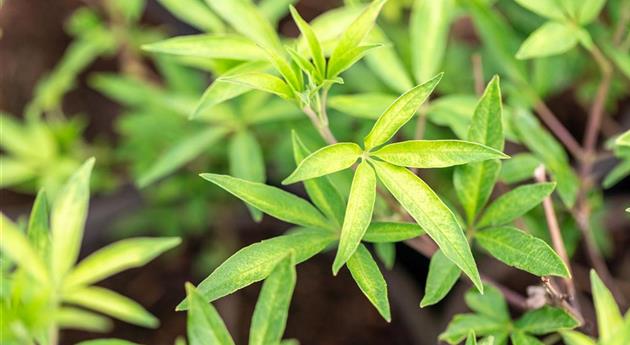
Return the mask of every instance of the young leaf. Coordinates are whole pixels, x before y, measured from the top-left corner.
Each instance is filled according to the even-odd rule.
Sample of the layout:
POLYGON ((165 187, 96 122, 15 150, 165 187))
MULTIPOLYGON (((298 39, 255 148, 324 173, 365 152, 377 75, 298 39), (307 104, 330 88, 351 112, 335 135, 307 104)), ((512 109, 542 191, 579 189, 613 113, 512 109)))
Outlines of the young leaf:
POLYGON ((226 129, 218 127, 211 127, 194 134, 177 143, 170 148, 155 161, 147 171, 142 174, 138 180, 138 186, 142 188, 151 184, 163 177, 173 172, 187 163, 201 155, 204 151, 208 150, 210 146, 222 139, 227 133, 226 129))
POLYGON ((537 335, 571 329, 579 326, 579 323, 570 315, 562 309, 546 306, 526 313, 513 324, 518 330, 537 335))
POLYGON ((258 7, 261 13, 271 22, 276 26, 278 21, 282 19, 288 12, 288 8, 299 0, 262 0, 258 3, 258 7))
POLYGON ((541 163, 541 161, 530 153, 521 153, 513 156, 508 160, 503 162, 501 166, 501 170, 499 178, 502 181, 508 184, 517 183, 532 178, 535 170, 541 163))
POLYGON ((568 345, 597 345, 597 342, 588 336, 582 333, 575 331, 562 331, 560 333, 564 342, 568 345))
POLYGON ((477 227, 495 226, 507 224, 515 219, 528 212, 543 201, 543 199, 551 194, 555 187, 556 183, 539 183, 520 186, 504 194, 495 200, 486 210, 478 222, 477 227))
POLYGON ((296 91, 302 91, 303 87, 303 83, 302 74, 300 71, 296 71, 289 63, 286 59, 284 52, 279 53, 273 50, 267 49, 265 51, 267 55, 268 59, 292 89, 296 91))
POLYGON ((188 338, 191 345, 234 345, 234 342, 227 329, 221 317, 214 307, 206 301, 200 293, 190 283, 186 283, 187 299, 189 307, 187 325, 188 338))
MULTIPOLYGON (((295 255, 295 263, 298 264, 310 258, 320 252, 335 240, 335 234, 313 229, 304 229, 253 244, 243 248, 238 251, 225 261, 198 285, 197 289, 203 296, 205 301, 210 302, 234 292, 251 284, 265 279, 279 262, 286 257, 287 253, 292 251, 295 255)), ((184 310, 188 308, 187 301, 179 304, 176 310, 184 310)))
POLYGON ((481 315, 471 314, 457 314, 449 324, 446 330, 439 335, 439 339, 447 342, 450 344, 457 344, 466 338, 470 331, 474 331, 476 335, 481 336, 495 334, 496 332, 507 331, 508 325, 481 315))
POLYGON ((383 45, 379 43, 375 44, 367 44, 356 47, 357 48, 350 49, 343 54, 338 57, 334 65, 329 63, 327 70, 328 80, 335 80, 339 74, 343 72, 349 68, 353 65, 369 52, 369 51, 373 49, 382 47, 383 45))
POLYGON ((291 223, 308 227, 314 227, 324 229, 331 229, 331 225, 328 221, 318 210, 305 200, 278 188, 225 175, 205 173, 199 176, 213 183, 261 211, 281 220, 291 223))
POLYGON ((378 177, 397 200, 422 228, 438 245, 444 254, 469 276, 479 290, 483 291, 480 277, 467 240, 457 220, 451 211, 440 199, 431 188, 418 177, 405 168, 399 167, 384 162, 370 161, 375 167, 378 177))
POLYGON ((390 144, 370 154, 392 164, 400 166, 419 168, 438 168, 464 164, 492 159, 508 158, 508 156, 499 151, 481 144, 457 140, 409 140, 390 144))
POLYGON ((578 14, 578 20, 581 25, 584 25, 589 23, 596 19, 599 14, 604 6, 606 2, 605 0, 590 0, 582 2, 580 10, 578 14))
POLYGON ((402 241, 424 235, 424 232, 421 227, 416 224, 408 223, 384 222, 374 222, 369 225, 363 238, 363 241, 377 243, 397 242, 402 241))
MULTIPOLYGON (((336 221, 339 229, 343 222, 345 202, 334 185, 328 177, 324 176, 322 177, 303 181, 307 193, 315 205, 330 219, 336 221)), ((303 143, 295 131, 292 131, 292 136, 294 159, 298 166, 311 152, 303 143)))
POLYGON ((257 345, 276 344, 280 342, 285 328, 291 299, 296 281, 296 276, 295 265, 293 256, 290 252, 286 257, 279 262, 273 269, 263 284, 252 318, 249 337, 249 345, 257 345))
POLYGON ((64 329, 71 329, 102 333, 109 332, 112 327, 112 323, 110 319, 94 313, 86 311, 82 309, 67 307, 62 307, 57 312, 55 316, 55 320, 59 328, 64 329))
POLYGON ((424 307, 435 304, 442 300, 452 288, 460 277, 461 270, 438 249, 431 257, 427 279, 425 286, 425 295, 420 303, 420 307, 424 307))
POLYGON ((96 251, 84 259, 69 273, 64 282, 64 287, 66 291, 71 291, 72 288, 84 285, 88 285, 127 269, 143 266, 144 265, 162 253, 178 245, 182 241, 178 238, 173 237, 171 238, 136 238, 121 240, 96 251))
POLYGON ((410 20, 410 27, 412 63, 413 70, 416 81, 419 82, 426 80, 438 72, 442 64, 448 38, 448 33, 455 8, 455 1, 451 0, 442 0, 438 1, 424 0, 415 0, 413 3, 410 20))
POLYGON ((361 243, 354 253, 347 261, 347 265, 353 278, 363 293, 374 306, 380 314, 387 322, 391 322, 391 316, 387 290, 387 285, 379 269, 377 264, 374 260, 366 247, 361 243))
POLYGON ((518 4, 539 15, 540 16, 561 21, 566 19, 566 16, 564 12, 562 7, 558 1, 538 0, 515 0, 518 4))
POLYGON ((475 237, 479 244, 493 256, 510 266, 513 266, 539 276, 545 276, 552 275, 564 277, 569 277, 570 273, 562 260, 544 240, 539 239, 520 230, 512 227, 505 226, 503 227, 492 228, 482 231, 476 232, 475 237), (536 252, 536 256, 531 254, 536 252))
POLYGON ((604 343, 608 340, 612 338, 616 331, 619 330, 623 323, 623 318, 612 294, 602 281, 594 270, 590 270, 591 287, 597 320, 598 330, 600 338, 604 343))
POLYGON ((361 43, 373 27, 377 17, 381 9, 385 2, 384 0, 375 0, 362 12, 346 30, 339 39, 336 46, 329 59, 327 77, 329 78, 333 78, 337 76, 338 72, 344 69, 341 65, 347 65, 347 63, 342 60, 346 60, 346 56, 352 51, 359 47, 361 43))
POLYGON ((2 175, 0 179, 0 188, 4 188, 12 186, 26 182, 36 177, 36 173, 35 169, 26 162, 16 159, 10 157, 0 156, 0 165, 2 168, 2 175))
POLYGON ((549 56, 564 53, 577 45, 578 41, 578 31, 574 25, 569 23, 547 22, 531 34, 520 47, 516 55, 517 59, 526 59, 549 56))
MULTIPOLYGON (((265 165, 262 150, 258 141, 250 131, 244 129, 237 132, 231 139, 228 146, 228 153, 230 165, 230 174, 235 177, 255 182, 264 183, 266 178, 265 165)), ((248 205, 248 208, 254 220, 258 222, 262 219, 262 211, 248 205)))
POLYGON ((386 110, 386 109, 391 103, 395 101, 396 97, 389 94, 370 92, 371 93, 366 93, 347 95, 338 95, 330 96, 328 100, 328 106, 333 109, 349 115, 361 118, 376 120, 379 114, 386 110))
POLYGON ((313 30, 310 26, 300 15, 295 8, 291 4, 290 9, 291 15, 298 27, 309 48, 311 57, 317 70, 319 74, 320 78, 324 78, 326 74, 326 62, 322 48, 319 40, 313 30))
POLYGON ((222 21, 204 4, 197 0, 157 0, 177 18, 203 31, 214 32, 221 32, 225 31, 225 27, 222 21))
POLYGON ((360 147, 354 143, 339 143, 327 146, 311 154, 300 162, 295 171, 282 182, 285 185, 326 175, 351 167, 363 153, 360 147))
POLYGON ((524 332, 520 331, 516 331, 516 332, 511 333, 510 338, 512 342, 513 345, 544 345, 544 343, 534 337, 529 335, 524 332))
POLYGON ((288 100, 293 98, 291 89, 285 81, 273 75, 265 73, 255 72, 247 73, 231 76, 222 77, 217 80, 219 81, 223 81, 237 84, 247 86, 247 87, 274 94, 288 100))
POLYGON ((46 268, 42 260, 26 237, 17 226, 2 213, 0 213, 0 236, 2 239, 0 242, 0 247, 2 254, 12 259, 18 266, 40 282, 47 283, 49 278, 46 268))
POLYGON ((136 302, 111 290, 98 287, 84 287, 72 291, 64 297, 64 301, 73 304, 100 312, 126 322, 137 325, 150 328, 156 328, 159 324, 159 320, 152 315, 136 302))
POLYGON ((379 242, 374 244, 374 249, 377 256, 381 262, 382 262, 386 269, 390 270, 394 267, 396 256, 396 248, 395 243, 391 242, 379 242))
POLYGON ((385 143, 392 138, 399 129, 411 119, 420 106, 429 96, 442 77, 442 73, 438 75, 426 82, 413 88, 402 95, 391 104, 380 116, 364 140, 366 151, 385 143))
POLYGON ((502 119, 503 107, 502 108, 500 80, 496 74, 488 84, 484 92, 475 109, 471 123, 468 132, 468 140, 474 142, 480 143, 497 150, 502 151, 504 147, 504 139, 502 119))
POLYGON ((336 275, 339 270, 353 254, 356 250, 362 239, 371 221, 376 195, 376 176, 373 168, 366 161, 362 161, 359 165, 356 171, 353 179, 340 237, 338 249, 333 265, 333 274, 336 275))
POLYGON ((52 207, 51 214, 52 249, 51 256, 51 264, 53 275, 56 281, 60 281, 76 261, 78 257, 83 235, 84 226, 88 211, 90 175, 94 164, 94 157, 84 163, 72 176, 60 192, 52 207))
POLYGON ((83 341, 76 344, 77 345, 141 345, 139 344, 128 341, 119 339, 110 338, 108 339, 99 339, 83 341))
POLYGON ((50 244, 49 217, 49 209, 46 194, 43 189, 38 192, 30 214, 27 233, 28 238, 34 249, 42 258, 46 258, 47 256, 50 244))
POLYGON ((472 330, 471 330, 468 335, 465 345, 477 345, 476 336, 474 331, 472 330))
POLYGON ((149 44, 143 45, 142 49, 150 52, 163 53, 175 55, 188 56, 212 59, 221 59, 242 60, 246 61, 253 60, 266 60, 265 51, 250 40, 241 36, 233 35, 226 35, 202 34, 196 35, 180 36, 149 44))

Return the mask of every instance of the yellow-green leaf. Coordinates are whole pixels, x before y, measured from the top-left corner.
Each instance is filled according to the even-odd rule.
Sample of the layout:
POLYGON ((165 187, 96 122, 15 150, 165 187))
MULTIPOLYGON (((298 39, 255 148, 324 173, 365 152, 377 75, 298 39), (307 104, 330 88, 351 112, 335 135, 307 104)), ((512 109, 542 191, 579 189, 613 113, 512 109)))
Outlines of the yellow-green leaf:
POLYGON ((520 186, 502 195, 493 202, 486 210, 478 222, 476 227, 494 226, 503 225, 508 223, 528 212, 542 202, 544 198, 550 195, 553 191, 555 187, 556 183, 539 183, 520 186))
POLYGON ((442 253, 442 251, 438 250, 431 257, 427 279, 425 286, 425 295, 420 303, 420 307, 424 307, 435 304, 442 300, 445 297, 455 284, 459 278, 461 272, 459 268, 442 253))
POLYGON ((206 301, 200 293, 188 282, 186 286, 188 304, 190 307, 188 312, 187 329, 188 338, 191 345, 234 345, 234 342, 227 329, 221 317, 214 307, 206 301))
POLYGON ((366 247, 361 243, 352 256, 348 259, 347 264, 349 270, 353 278, 363 293, 374 306, 380 314, 387 322, 391 322, 391 316, 387 290, 387 284, 380 271, 377 264, 374 260, 366 247))
POLYGON ((316 151, 305 158, 301 161, 295 171, 282 182, 285 185, 326 175, 349 168, 353 165, 362 154, 361 148, 356 143, 339 143, 330 145, 316 151))

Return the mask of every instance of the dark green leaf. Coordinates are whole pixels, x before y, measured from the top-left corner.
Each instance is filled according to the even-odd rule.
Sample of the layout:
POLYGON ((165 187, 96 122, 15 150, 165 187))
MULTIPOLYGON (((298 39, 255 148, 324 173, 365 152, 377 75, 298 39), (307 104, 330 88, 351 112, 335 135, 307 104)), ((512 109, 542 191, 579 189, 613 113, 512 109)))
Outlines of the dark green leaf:
POLYGON ((373 259, 367 248, 361 243, 347 262, 347 265, 353 278, 361 290, 368 299, 375 307, 387 322, 391 322, 391 316, 387 290, 387 285, 376 263, 373 259))

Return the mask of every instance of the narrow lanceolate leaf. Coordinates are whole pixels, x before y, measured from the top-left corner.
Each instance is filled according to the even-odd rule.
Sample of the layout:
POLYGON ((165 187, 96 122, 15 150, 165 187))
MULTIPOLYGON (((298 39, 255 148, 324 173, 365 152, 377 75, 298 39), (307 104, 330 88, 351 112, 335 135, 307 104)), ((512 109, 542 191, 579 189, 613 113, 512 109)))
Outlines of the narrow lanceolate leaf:
POLYGON ((605 344, 608 345, 624 345, 630 343, 630 314, 626 313, 623 323, 605 344))
POLYGON ((0 235, 1 239, 0 244, 1 253, 17 263, 17 266, 25 271, 40 282, 43 283, 48 283, 48 274, 44 263, 27 238, 14 223, 10 220, 2 213, 0 213, 0 235))
POLYGON ((282 47, 279 37, 269 21, 265 18, 251 1, 217 0, 206 1, 206 3, 220 16, 227 22, 238 32, 249 38, 261 46, 268 49, 273 49, 277 51, 282 51, 282 47))
POLYGON ((468 290, 465 295, 465 301, 467 306, 476 313, 505 324, 510 321, 510 315, 507 304, 503 296, 502 292, 493 286, 492 285, 484 284, 484 293, 482 294, 478 291, 474 289, 468 290))
POLYGON ((109 339, 99 339, 84 341, 78 343, 75 345, 138 345, 140 344, 124 340, 111 338, 107 338, 109 339))
POLYGON ((380 149, 371 154, 387 162, 400 166, 420 168, 438 168, 464 164, 492 159, 510 158, 508 156, 497 150, 478 143, 456 140, 411 140, 390 144, 380 149))
POLYGON ((394 242, 381 242, 379 243, 374 243, 374 250, 378 258, 382 262, 386 269, 391 270, 394 266, 396 258, 396 246, 394 242))
MULTIPOLYGON (((335 234, 311 229, 306 229, 256 243, 241 249, 225 261, 198 285, 197 289, 204 296, 204 300, 210 302, 234 292, 251 284, 265 279, 279 262, 286 257, 287 253, 293 252, 295 256, 295 263, 298 264, 310 258, 324 249, 335 240, 335 234)), ((188 306, 186 302, 182 302, 176 309, 185 310, 188 306)))
POLYGON ((424 235, 424 232, 421 227, 416 224, 408 223, 386 222, 374 222, 369 225, 363 238, 365 242, 380 243, 395 242, 402 241, 424 235))
POLYGON ((392 138, 399 129, 411 119, 420 106, 429 96, 442 77, 441 73, 432 79, 422 84, 415 87, 402 95, 391 104, 380 116, 369 133, 364 140, 366 149, 368 150, 385 143, 392 138))
POLYGON ((199 132, 179 142, 169 149, 157 159, 147 171, 142 174, 138 180, 139 187, 145 187, 173 172, 192 160, 203 154, 203 152, 209 150, 210 145, 218 141, 225 136, 227 132, 224 128, 212 127, 199 132))
POLYGON ((561 5, 561 2, 557 1, 539 0, 515 0, 518 4, 539 15, 540 16, 548 18, 557 20, 561 20, 566 19, 566 16, 561 5))
POLYGON ((570 315, 562 309, 548 306, 544 306, 544 307, 525 313, 520 319, 515 322, 514 326, 519 330, 536 335, 545 334, 562 330, 568 330, 579 326, 579 323, 570 315))
POLYGON ((69 292, 73 287, 92 284, 112 275, 127 269, 143 266, 150 261, 162 253, 178 245, 182 241, 178 238, 173 237, 171 238, 136 238, 121 240, 105 247, 93 253, 79 263, 68 275, 64 282, 64 288, 69 292))
MULTIPOLYGON (((606 2, 605 0, 592 0, 590 1, 586 1, 582 2, 581 8, 579 9, 578 18, 579 23, 583 25, 587 24, 596 19, 604 6, 606 2)), ((627 11, 627 4, 626 9, 627 11)))
POLYGON ((366 161, 362 161, 359 165, 354 176, 347 205, 339 242, 338 250, 333 265, 333 274, 336 275, 339 270, 355 252, 371 221, 376 195, 376 176, 374 170, 366 161))
POLYGON ((342 70, 338 66, 345 63, 342 62, 349 53, 349 52, 357 48, 373 27, 377 17, 381 9, 385 2, 384 0, 375 0, 359 15, 340 37, 334 50, 333 51, 329 60, 327 77, 330 78, 336 77, 336 72, 331 72, 342 70))
POLYGON ((51 214, 52 250, 51 256, 53 277, 60 282, 63 277, 75 262, 78 256, 83 234, 84 226, 87 215, 89 198, 89 190, 90 176, 95 160, 91 158, 80 167, 78 171, 74 173, 60 192, 52 207, 51 214))
POLYGON ((303 82, 301 72, 295 70, 289 63, 286 58, 284 51, 280 52, 275 51, 270 49, 265 50, 268 59, 292 89, 297 91, 301 91, 303 82))
POLYGON ((355 252, 346 263, 353 278, 363 293, 374 306, 380 314, 387 322, 391 322, 391 316, 387 290, 387 285, 379 269, 377 264, 374 260, 366 247, 361 243, 355 252))
POLYGON ((274 94, 288 100, 292 98, 292 91, 288 84, 283 80, 273 75, 265 73, 255 72, 248 73, 219 78, 218 81, 223 81, 246 86, 250 88, 274 94))
POLYGON ((455 7, 455 1, 451 0, 432 1, 430 0, 415 0, 413 4, 410 20, 410 31, 412 51, 412 65, 414 74, 416 81, 420 82, 428 79, 432 76, 439 72, 448 40, 448 33, 455 7))
POLYGON ((328 107, 349 115, 361 118, 376 120, 381 113, 397 98, 390 94, 374 92, 370 92, 368 93, 346 95, 336 95, 328 97, 328 107))
POLYGON ((82 309, 67 307, 61 307, 55 315, 55 320, 58 327, 62 329, 71 329, 102 333, 110 331, 112 327, 112 321, 108 318, 82 309))
MULTIPOLYGON (((337 189, 333 184, 329 178, 323 177, 307 180, 303 182, 307 193, 314 204, 330 219, 335 221, 339 229, 343 222, 345 202, 337 189)), ((292 132, 293 149, 295 162, 299 165, 311 152, 303 143, 295 131, 292 132)))
MULTIPOLYGON (((471 224, 478 213, 485 204, 490 196, 500 170, 500 164, 496 159, 457 167, 454 174, 454 184, 457 195, 464 209, 468 223, 471 224)), ((493 148, 502 151, 504 146, 504 140, 502 118, 502 106, 499 79, 496 75, 490 82, 476 107, 468 132, 467 139, 493 148)))
POLYGON ((573 24, 567 23, 553 22, 551 21, 546 23, 531 34, 520 47, 516 55, 517 59, 525 59, 555 55, 563 53, 576 46, 578 42, 579 32, 579 28, 573 24))
POLYGON ((452 261, 463 271, 468 275, 479 290, 483 291, 480 277, 466 237, 453 213, 440 199, 435 192, 418 177, 405 168, 399 167, 383 162, 371 161, 374 165, 379 178, 397 200, 422 228, 438 245, 446 257, 452 261))
POLYGON ((320 42, 317 37, 315 33, 308 23, 304 20, 293 6, 290 6, 291 15, 298 27, 309 48, 310 54, 316 68, 319 74, 319 77, 323 79, 325 77, 326 69, 326 62, 322 48, 320 42))
POLYGON ((334 65, 329 63, 327 70, 328 79, 333 80, 337 79, 337 76, 349 68, 362 58, 370 51, 376 48, 382 47, 383 45, 379 43, 374 44, 365 44, 349 50, 339 57, 334 65))
POLYGON ((425 287, 425 295, 420 303, 420 307, 424 307, 435 304, 442 300, 452 288, 460 277, 461 270, 439 250, 432 255, 430 263, 429 270, 425 287))
POLYGON ((290 304, 296 281, 296 276, 295 265, 293 256, 290 252, 286 257, 279 262, 273 269, 263 284, 252 318, 249 337, 249 345, 279 344, 285 329, 290 304))
POLYGON ((143 45, 142 49, 147 51, 161 53, 176 55, 196 57, 211 59, 221 59, 242 60, 246 61, 253 60, 264 60, 266 57, 264 50, 248 39, 241 36, 233 35, 223 35, 204 34, 196 35, 180 36, 149 44, 143 45))
POLYGON ((132 324, 150 328, 156 328, 159 324, 159 320, 147 311, 138 303, 111 290, 98 287, 84 287, 73 291, 63 298, 65 302, 73 304, 93 310, 132 324))
POLYGON ((355 163, 362 153, 361 147, 354 143, 339 143, 330 145, 316 151, 302 160, 294 172, 281 183, 285 184, 289 184, 326 175, 349 168, 355 163))
POLYGON ((479 244, 493 256, 500 260, 508 265, 518 268, 539 276, 545 276, 552 275, 564 277, 569 277, 570 273, 562 260, 544 240, 537 238, 518 229, 506 226, 502 227, 492 228, 475 233, 475 237, 479 244))
POLYGON ((556 183, 539 183, 520 186, 506 193, 495 200, 487 209, 477 224, 478 227, 493 226, 503 225, 508 223, 528 212, 543 201, 543 199, 551 194, 555 187, 556 183))
POLYGON ((330 229, 331 225, 323 215, 318 210, 305 200, 278 188, 225 175, 205 173, 199 176, 213 183, 261 211, 281 220, 291 223, 308 227, 315 227, 325 229, 330 229))
POLYGON ((591 269, 590 274, 591 286, 596 314, 598 330, 600 338, 604 344, 610 339, 623 324, 623 318, 619 309, 611 292, 604 284, 595 271, 591 269))
MULTIPOLYGON (((228 146, 228 152, 230 167, 230 174, 235 177, 255 182, 264 183, 266 178, 265 165, 262 150, 258 141, 252 133, 244 129, 235 134, 231 139, 228 146)), ((248 205, 249 210, 254 220, 259 222, 262 218, 262 211, 248 205)))
POLYGON ((191 345, 234 345, 234 342, 227 329, 221 317, 212 304, 208 304, 206 300, 191 284, 186 283, 187 299, 187 303, 190 307, 188 312, 187 329, 188 339, 191 345))
POLYGON ((474 330, 471 330, 468 335, 466 341, 465 345, 477 345, 476 337, 475 334, 474 330))
POLYGON ((46 258, 50 244, 49 215, 49 208, 46 193, 41 189, 38 193, 32 208, 29 219, 27 235, 30 242, 34 249, 39 255, 42 258, 46 258))
POLYGON ((458 344, 465 339, 471 330, 475 332, 476 335, 481 336, 490 335, 502 331, 506 328, 506 324, 497 321, 482 315, 472 314, 457 314, 449 324, 446 330, 439 335, 439 339, 447 342, 450 344, 458 344))
POLYGON ((562 331, 560 333, 564 342, 568 345, 597 345, 597 342, 595 340, 584 334, 576 331, 562 331))
POLYGON ((513 345, 544 345, 544 343, 532 336, 520 331, 518 331, 511 333, 510 338, 510 339, 513 345))
POLYGON ((365 61, 368 67, 390 88, 396 91, 396 93, 402 93, 412 88, 415 83, 411 79, 404 63, 391 41, 379 27, 375 26, 368 36, 367 41, 373 43, 384 45, 366 55, 365 61))
POLYGON ((225 27, 221 20, 208 8, 208 6, 197 0, 158 0, 161 4, 167 8, 175 17, 203 31, 214 32, 223 32, 225 27))

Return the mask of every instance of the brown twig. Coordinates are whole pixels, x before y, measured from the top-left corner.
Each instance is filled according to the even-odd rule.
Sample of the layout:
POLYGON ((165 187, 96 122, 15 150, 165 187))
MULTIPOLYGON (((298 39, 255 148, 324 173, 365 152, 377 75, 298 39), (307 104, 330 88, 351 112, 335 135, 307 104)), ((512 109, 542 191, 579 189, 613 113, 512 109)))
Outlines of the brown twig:
POLYGON ((540 118, 551 131, 563 144, 576 160, 582 158, 582 150, 576 139, 571 134, 557 118, 554 114, 541 99, 536 96, 537 99, 534 108, 540 118))
POLYGON ((483 68, 481 56, 479 53, 475 53, 471 56, 472 64, 473 74, 475 90, 477 96, 482 96, 484 89, 484 85, 483 68))

